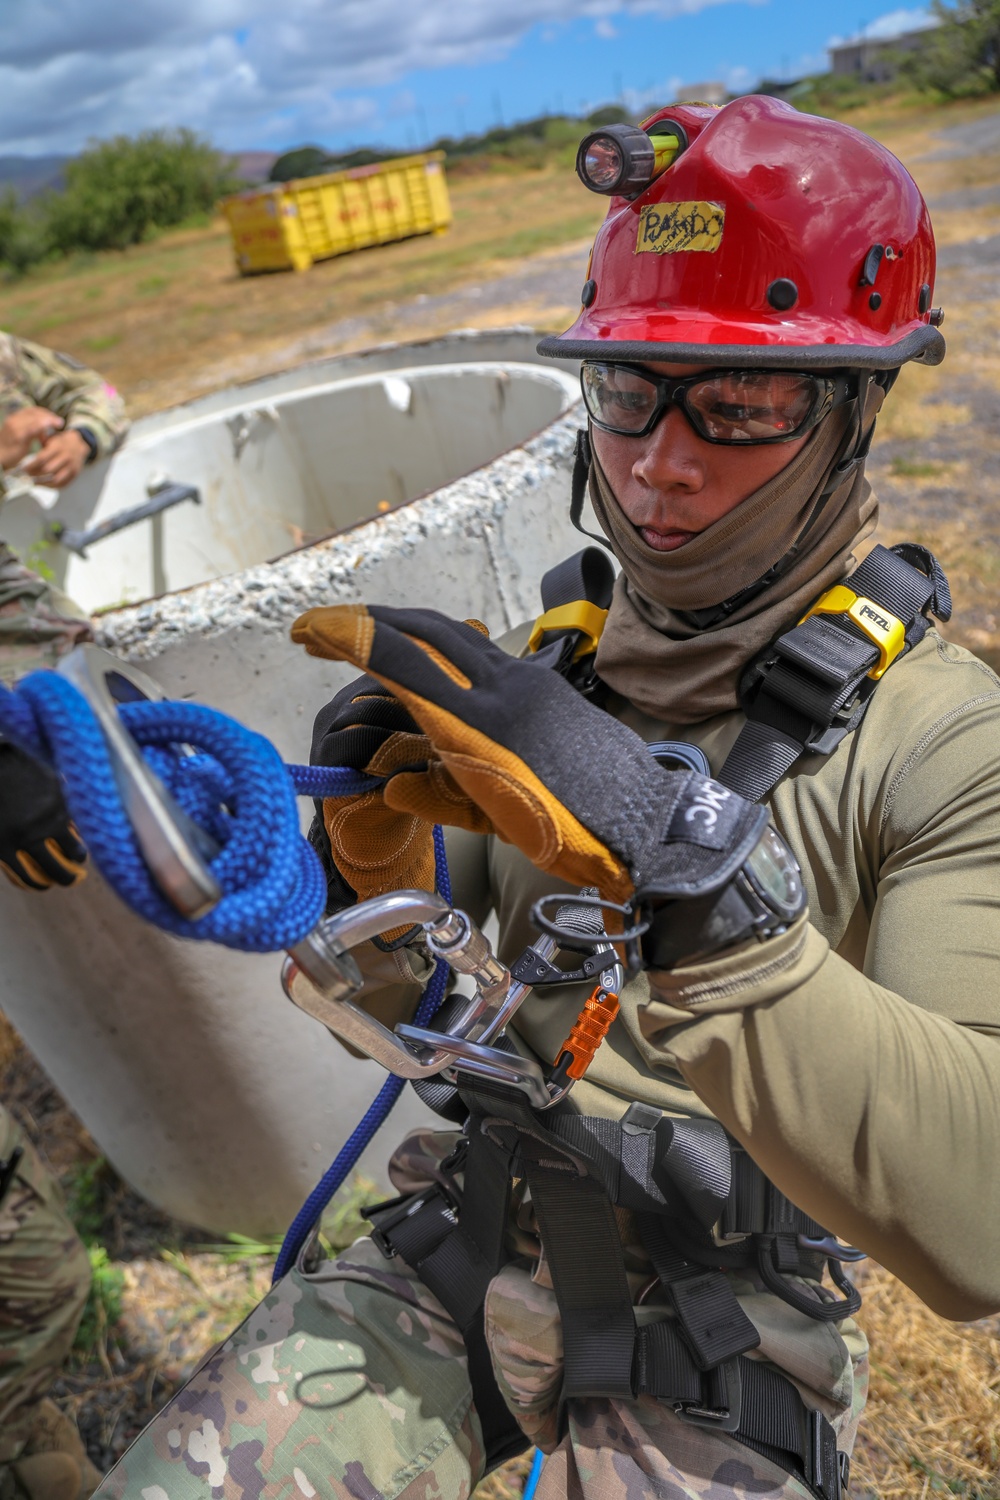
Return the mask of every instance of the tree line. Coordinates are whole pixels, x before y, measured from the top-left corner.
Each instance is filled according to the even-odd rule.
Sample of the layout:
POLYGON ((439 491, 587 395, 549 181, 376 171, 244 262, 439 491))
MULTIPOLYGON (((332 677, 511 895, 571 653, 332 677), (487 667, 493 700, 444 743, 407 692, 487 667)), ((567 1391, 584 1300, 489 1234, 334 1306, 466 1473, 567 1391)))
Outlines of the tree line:
POLYGON ((920 48, 901 61, 902 70, 919 88, 951 98, 965 97, 1000 92, 1000 0, 933 0, 931 9, 940 24, 928 35, 920 48))
POLYGON ((219 196, 239 187, 229 160, 189 129, 148 131, 132 138, 122 136, 93 144, 66 165, 64 187, 43 193, 23 204, 11 187, 0 198, 0 263, 18 274, 47 259, 79 251, 120 250, 143 241, 154 232, 211 211, 219 196))

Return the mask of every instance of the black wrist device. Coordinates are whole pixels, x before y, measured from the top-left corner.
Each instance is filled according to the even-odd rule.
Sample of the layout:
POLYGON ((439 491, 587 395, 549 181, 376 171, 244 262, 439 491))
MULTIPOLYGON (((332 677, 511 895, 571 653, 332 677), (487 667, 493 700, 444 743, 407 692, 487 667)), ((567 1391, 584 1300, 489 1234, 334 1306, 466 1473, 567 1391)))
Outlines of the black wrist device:
POLYGON ((92 430, 84 426, 77 426, 73 425, 70 429, 78 434, 84 441, 89 449, 89 453, 85 462, 89 464, 95 460, 98 454, 99 443, 96 437, 92 430))
POLYGON ((785 931, 806 909, 807 903, 800 868, 789 848, 771 824, 766 824, 754 848, 734 876, 719 889, 694 898, 642 903, 642 916, 649 924, 641 943, 644 966, 655 969, 669 969, 708 958, 754 938, 764 941, 785 931))

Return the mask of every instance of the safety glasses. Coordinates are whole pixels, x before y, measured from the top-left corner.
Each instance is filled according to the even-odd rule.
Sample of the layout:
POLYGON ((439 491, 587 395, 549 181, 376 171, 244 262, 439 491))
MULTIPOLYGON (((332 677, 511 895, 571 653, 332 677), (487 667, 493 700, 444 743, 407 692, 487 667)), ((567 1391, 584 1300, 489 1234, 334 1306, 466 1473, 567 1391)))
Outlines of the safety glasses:
POLYGON ((587 361, 582 365, 581 380, 584 400, 593 423, 607 432, 638 437, 649 435, 671 405, 679 407, 696 433, 710 443, 728 445, 778 443, 794 440, 809 432, 835 407, 855 396, 854 382, 849 375, 816 375, 804 372, 757 370, 710 370, 682 378, 661 376, 642 366, 587 361))

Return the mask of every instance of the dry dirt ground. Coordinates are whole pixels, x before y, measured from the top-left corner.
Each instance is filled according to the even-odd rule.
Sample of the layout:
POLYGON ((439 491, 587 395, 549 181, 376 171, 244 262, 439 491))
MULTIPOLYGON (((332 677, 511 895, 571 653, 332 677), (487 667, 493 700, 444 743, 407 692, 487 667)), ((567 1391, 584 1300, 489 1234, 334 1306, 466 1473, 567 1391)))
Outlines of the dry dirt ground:
MULTIPOLYGON (((946 632, 1000 668, 1000 112, 979 109, 953 115, 944 129, 938 116, 853 116, 851 120, 886 142, 912 169, 931 204, 941 250, 935 298, 945 309, 949 359, 941 371, 905 370, 882 417, 868 472, 881 500, 881 538, 922 540, 937 552, 952 579, 956 613, 946 632)), ((57 1388, 58 1400, 76 1414, 96 1462, 109 1465, 204 1353, 260 1296, 268 1282, 274 1246, 208 1245, 203 1236, 154 1212, 119 1182, 12 1032, 0 1021, 0 1098, 11 1105, 67 1184, 82 1228, 94 1245, 100 1287, 79 1353, 57 1388)), ((266 281, 253 284, 250 322, 237 334, 209 341, 197 359, 180 358, 156 373, 155 348, 134 387, 142 410, 322 355, 393 338, 418 338, 459 327, 528 322, 547 329, 566 325, 575 310, 590 228, 575 197, 564 209, 565 234, 547 239, 538 254, 476 262, 473 228, 463 229, 451 276, 424 275, 425 251, 390 246, 387 261, 317 267, 287 294, 295 300, 280 320, 267 311, 266 281), (377 265, 391 267, 381 289, 377 265)), ((985 1500, 1000 1494, 1000 1321, 957 1327, 936 1318, 878 1266, 865 1269, 865 1322, 876 1351, 870 1402, 853 1493, 892 1500, 947 1492, 985 1500)), ((42 284, 0 294, 0 321, 31 336, 46 337, 42 284)), ((135 327, 136 347, 123 334, 120 355, 131 371, 140 369, 143 341, 155 338, 156 321, 128 306, 122 326, 135 327)), ((81 331, 107 295, 101 267, 86 269, 79 287, 81 331)), ((490 1500, 510 1500, 520 1492, 527 1461, 521 1460, 486 1481, 490 1500)), ((471 184, 469 223, 497 207, 498 192, 487 184, 471 184)), ((353 1195, 328 1227, 332 1244, 347 1241, 357 1224, 353 1195)), ((183 261, 196 237, 180 237, 150 254, 183 261)), ((163 288, 138 282, 140 296, 156 300, 163 288)), ((184 326, 194 330, 202 313, 187 305, 184 326)), ((211 253, 221 266, 226 247, 213 244, 211 253)), ((531 190, 545 194, 544 173, 531 190)))

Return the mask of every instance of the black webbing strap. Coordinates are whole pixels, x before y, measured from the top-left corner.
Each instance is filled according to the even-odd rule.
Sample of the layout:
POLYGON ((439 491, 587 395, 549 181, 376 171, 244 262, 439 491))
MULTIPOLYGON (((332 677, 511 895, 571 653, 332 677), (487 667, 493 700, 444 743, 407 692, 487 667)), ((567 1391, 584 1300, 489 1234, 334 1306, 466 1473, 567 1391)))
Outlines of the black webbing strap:
POLYGON ((464 1186, 460 1204, 442 1187, 436 1186, 414 1197, 393 1200, 369 1210, 375 1241, 387 1256, 400 1255, 456 1322, 465 1343, 474 1402, 482 1431, 488 1471, 525 1450, 529 1443, 506 1403, 496 1382, 486 1340, 483 1306, 487 1289, 505 1259, 504 1243, 512 1178, 510 1155, 476 1130, 470 1136, 464 1162, 464 1186))
MULTIPOLYGON (((846 614, 813 616, 778 638, 751 667, 745 681, 747 719, 717 778, 749 800, 762 801, 803 753, 828 754, 859 724, 878 681, 867 675, 879 662, 879 649, 846 614)), ((932 554, 912 543, 889 549, 877 545, 847 580, 853 593, 870 599, 904 623, 906 651, 922 639, 929 625, 928 610, 946 620, 951 608, 947 580, 932 554)))
POLYGON ((636 1328, 620 1237, 612 1205, 598 1180, 579 1177, 565 1161, 553 1160, 543 1145, 524 1141, 521 1154, 538 1225, 561 1314, 565 1359, 563 1393, 565 1397, 604 1396, 632 1400, 636 1328))
POLYGON ((605 610, 610 605, 615 579, 614 566, 606 552, 589 546, 551 568, 543 575, 540 591, 543 608, 546 611, 584 599, 605 610))
POLYGON ((817 1222, 798 1208, 771 1182, 739 1143, 730 1139, 731 1187, 719 1221, 720 1234, 723 1239, 738 1236, 788 1234, 819 1238, 826 1234, 826 1230, 817 1222))
MULTIPOLYGON (((544 574, 540 590, 544 613, 584 600, 602 610, 607 610, 610 605, 615 581, 615 569, 608 552, 589 546, 559 563, 544 574)), ((540 642, 530 658, 533 662, 568 675, 572 668, 580 640, 580 630, 571 627, 545 628, 540 642)))
POLYGON ((733 1434, 739 1442, 768 1458, 780 1467, 798 1474, 821 1500, 839 1500, 848 1469, 847 1456, 838 1454, 834 1429, 821 1412, 806 1407, 795 1387, 777 1372, 758 1361, 741 1359, 739 1363, 741 1379, 741 1412, 739 1429, 733 1434))
POLYGON ((741 1306, 728 1280, 721 1271, 709 1270, 688 1260, 678 1252, 667 1232, 662 1216, 639 1214, 637 1220, 642 1244, 671 1300, 677 1316, 678 1329, 699 1370, 707 1371, 760 1344, 760 1334, 741 1306))

